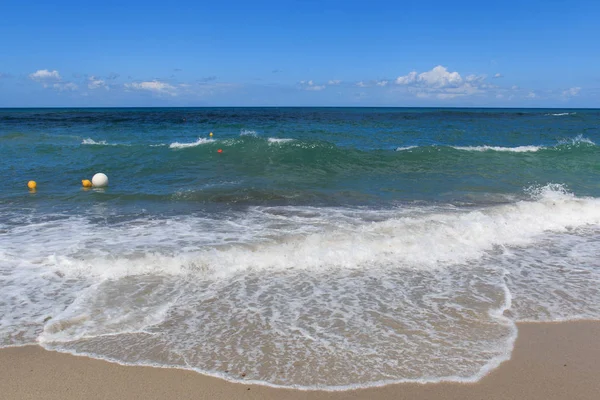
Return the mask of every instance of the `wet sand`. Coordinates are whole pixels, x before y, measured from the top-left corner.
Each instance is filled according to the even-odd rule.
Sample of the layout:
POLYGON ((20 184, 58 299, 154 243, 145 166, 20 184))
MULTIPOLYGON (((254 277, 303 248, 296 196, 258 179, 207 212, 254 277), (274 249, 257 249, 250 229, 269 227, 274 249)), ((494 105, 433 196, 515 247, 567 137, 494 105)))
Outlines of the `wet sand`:
POLYGON ((519 336, 511 359, 474 384, 443 383, 435 384, 399 384, 376 388, 339 392, 286 390, 239 383, 233 383, 184 370, 125 366, 87 358, 47 351, 37 346, 0 349, 0 398, 4 400, 23 399, 145 399, 315 399, 392 399, 463 400, 474 399, 523 400, 527 399, 600 400, 600 322, 581 321, 562 323, 519 324, 519 336))

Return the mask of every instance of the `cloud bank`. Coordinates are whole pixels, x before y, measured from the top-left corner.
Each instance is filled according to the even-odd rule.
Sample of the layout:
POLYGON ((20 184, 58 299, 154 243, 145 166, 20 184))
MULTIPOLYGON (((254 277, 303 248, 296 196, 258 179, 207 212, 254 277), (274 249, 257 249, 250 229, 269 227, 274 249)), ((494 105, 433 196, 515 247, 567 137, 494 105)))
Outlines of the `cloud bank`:
MULTIPOLYGON (((538 87, 520 87, 506 81, 501 73, 490 74, 489 78, 483 74, 464 74, 440 64, 428 70, 414 70, 395 78, 383 77, 376 79, 366 76, 362 80, 314 79, 283 83, 242 83, 220 82, 215 75, 191 77, 185 82, 173 76, 163 78, 137 79, 131 76, 123 77, 113 72, 103 76, 81 73, 62 73, 52 69, 41 69, 25 75, 31 85, 40 85, 47 89, 47 93, 54 92, 76 102, 77 96, 88 97, 87 102, 98 101, 117 104, 121 101, 132 102, 141 101, 146 103, 185 104, 220 102, 232 103, 234 99, 241 99, 241 104, 311 104, 416 105, 437 104, 477 106, 498 105, 507 106, 547 104, 552 101, 561 103, 570 102, 579 102, 591 93, 589 89, 582 94, 582 88, 578 86, 542 90, 538 87), (73 76, 73 80, 66 80, 63 76, 73 76)), ((7 75, 0 73, 0 78, 7 75)))

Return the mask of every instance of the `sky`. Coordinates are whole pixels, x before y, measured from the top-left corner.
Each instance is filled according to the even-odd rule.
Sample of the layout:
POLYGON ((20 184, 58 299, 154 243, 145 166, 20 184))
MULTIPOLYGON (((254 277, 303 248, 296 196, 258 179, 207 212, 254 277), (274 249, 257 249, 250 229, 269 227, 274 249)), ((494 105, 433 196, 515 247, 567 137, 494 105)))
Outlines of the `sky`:
POLYGON ((570 2, 550 0, 462 1, 292 0, 266 1, 105 1, 101 2, 4 0, 0 7, 0 107, 266 106, 539 107, 600 107, 600 1, 576 0, 570 2))

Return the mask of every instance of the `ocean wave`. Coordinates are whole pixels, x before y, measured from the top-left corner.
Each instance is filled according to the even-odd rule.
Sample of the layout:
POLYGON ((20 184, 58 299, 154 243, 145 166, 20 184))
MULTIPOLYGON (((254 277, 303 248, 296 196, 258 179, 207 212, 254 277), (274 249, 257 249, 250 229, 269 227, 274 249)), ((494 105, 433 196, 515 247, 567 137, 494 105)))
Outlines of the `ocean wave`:
POLYGON ((400 147, 396 148, 396 151, 404 151, 409 150, 420 147, 418 146, 406 146, 404 147, 400 147))
POLYGON ((597 144, 590 139, 583 136, 583 134, 580 134, 573 138, 567 138, 559 140, 558 145, 558 146, 565 145, 569 146, 588 145, 594 146, 597 144))
POLYGON ((481 152, 488 151, 511 152, 536 152, 545 147, 541 146, 521 146, 513 147, 491 146, 483 145, 481 146, 450 146, 453 148, 458 150, 471 151, 477 151, 481 152))
POLYGON ((524 152, 536 152, 546 147, 542 146, 536 146, 532 145, 524 146, 508 147, 500 146, 481 145, 477 146, 423 146, 425 147, 417 146, 409 146, 399 147, 394 151, 405 151, 414 149, 418 149, 426 147, 439 148, 451 148, 456 150, 467 151, 485 152, 487 151, 510 152, 515 152, 519 153, 524 152))
POLYGON ((257 132, 253 130, 241 129, 240 134, 240 136, 257 136, 257 132))
POLYGON ((109 145, 114 146, 117 144, 110 144, 103 140, 101 141, 96 141, 90 138, 86 138, 88 139, 84 139, 81 143, 83 145, 105 145, 103 146, 109 145))
POLYGON ((296 139, 286 138, 268 138, 268 143, 273 144, 287 143, 290 142, 294 141, 296 139))
POLYGON ((187 143, 182 143, 176 142, 169 144, 169 148, 176 149, 186 148, 193 147, 214 142, 214 139, 198 138, 195 142, 187 143))
POLYGON ((528 200, 479 209, 432 206, 383 210, 307 207, 254 207, 226 218, 190 216, 166 219, 146 218, 110 226, 94 224, 82 216, 13 227, 0 237, 2 283, 14 293, 0 314, 0 344, 38 343, 49 349, 85 354, 127 364, 186 368, 236 381, 243 372, 246 381, 275 386, 337 390, 396 382, 475 381, 509 357, 516 334, 515 320, 503 315, 506 310, 530 320, 550 320, 578 316, 600 318, 597 284, 598 272, 586 265, 596 266, 599 244, 581 230, 600 224, 600 199, 577 197, 560 184, 527 188, 528 200), (36 298, 35 302, 12 304, 23 298, 36 298))
POLYGON ((561 113, 552 113, 544 114, 547 116, 561 116, 576 115, 576 112, 563 112, 561 113))
MULTIPOLYGON (((172 246, 172 250, 190 246, 199 250, 188 254, 188 262, 183 264, 179 258, 172 263, 165 262, 168 256, 156 255, 157 263, 144 259, 122 258, 131 267, 107 269, 102 257, 85 261, 86 268, 98 264, 87 271, 94 274, 122 273, 128 275, 147 272, 162 265, 177 266, 173 271, 184 272, 186 264, 199 263, 217 275, 249 269, 318 269, 324 266, 348 269, 360 268, 374 262, 384 264, 393 261, 398 266, 408 266, 426 269, 466 262, 478 258, 498 244, 505 246, 526 244, 537 235, 549 230, 559 232, 585 224, 600 224, 600 199, 576 197, 562 185, 549 184, 544 186, 534 186, 526 190, 532 199, 470 212, 459 212, 454 208, 443 210, 421 208, 393 211, 371 211, 309 207, 252 207, 249 219, 223 226, 222 221, 209 218, 160 221, 142 221, 138 224, 124 224, 118 228, 123 241, 115 244, 109 239, 116 231, 98 229, 85 235, 86 240, 99 243, 106 242, 106 255, 111 261, 119 251, 124 255, 131 253, 128 249, 135 244, 135 239, 156 239, 163 243, 157 250, 172 246), (204 246, 225 245, 216 254, 212 247, 205 252, 201 250, 204 246), (256 243, 254 247, 226 245, 234 239, 234 243, 256 243), (287 256, 291 253, 299 255, 291 259, 287 256), (379 222, 371 222, 382 217, 386 220, 379 222), (189 232, 198 232, 190 237, 189 232)), ((45 248, 38 249, 41 255, 49 251, 54 254, 64 247, 66 238, 61 232, 67 228, 61 224, 88 229, 80 219, 65 219, 57 222, 23 226, 11 233, 19 235, 6 248, 20 245, 31 248, 27 243, 32 237, 45 248)), ((72 245, 82 242, 78 233, 70 238, 72 245)), ((71 264, 56 263, 56 267, 69 269, 71 264)))
POLYGON ((522 153, 533 152, 537 152, 541 150, 559 150, 565 147, 596 146, 596 143, 590 139, 585 137, 581 134, 580 134, 573 138, 566 138, 558 140, 555 145, 525 145, 512 147, 508 146, 477 145, 471 146, 450 146, 446 145, 432 146, 410 146, 398 147, 395 151, 404 151, 414 149, 425 148, 429 147, 442 148, 448 147, 456 150, 467 151, 485 152, 489 151, 522 153))

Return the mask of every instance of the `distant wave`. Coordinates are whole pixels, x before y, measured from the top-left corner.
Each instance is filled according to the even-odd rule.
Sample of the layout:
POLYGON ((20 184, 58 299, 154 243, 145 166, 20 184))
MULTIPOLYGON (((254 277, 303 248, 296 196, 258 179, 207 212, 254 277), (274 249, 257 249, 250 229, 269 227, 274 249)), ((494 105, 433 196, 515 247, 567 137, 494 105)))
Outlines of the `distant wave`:
POLYGON ((202 138, 198 138, 198 140, 194 142, 190 143, 183 143, 175 142, 170 144, 168 148, 178 149, 183 148, 194 147, 200 145, 210 143, 215 141, 211 139, 202 138))
POLYGON ((84 139, 81 143, 83 145, 95 145, 112 146, 116 146, 119 144, 115 144, 109 143, 103 140, 101 141, 96 141, 90 138, 86 138, 88 139, 84 139))
POLYGON ((105 141, 101 141, 97 142, 90 138, 86 138, 88 139, 84 139, 81 144, 86 145, 107 145, 109 144, 105 141))
MULTIPOLYGON (((496 146, 483 145, 479 146, 447 146, 456 150, 469 151, 475 151, 482 152, 489 151, 512 152, 535 152, 545 147, 541 146, 526 146, 508 147, 496 146)), ((405 151, 417 148, 420 148, 420 146, 407 146, 405 147, 398 147, 395 151, 405 151)))
POLYGON ((240 134, 240 136, 257 136, 257 132, 253 130, 251 130, 241 129, 240 134))
POLYGON ((268 138, 268 142, 272 144, 276 144, 290 142, 295 140, 296 139, 286 138, 268 138))
POLYGON ((408 150, 419 147, 417 146, 407 146, 405 147, 399 147, 395 150, 398 151, 404 151, 408 150))
POLYGON ((577 145, 582 144, 591 145, 595 145, 597 144, 590 139, 585 137, 581 134, 573 138, 568 138, 560 140, 559 139, 558 145, 577 145))
POLYGON ((563 116, 572 115, 576 115, 576 112, 565 112, 561 113, 554 113, 544 114, 547 116, 563 116))
MULTIPOLYGON (((542 150, 546 150, 559 149, 567 147, 588 146, 596 146, 596 143, 580 134, 573 138, 567 138, 559 140, 554 146, 532 145, 528 145, 511 147, 505 146, 492 146, 488 145, 468 146, 435 146, 443 148, 447 147, 463 151, 471 151, 484 152, 488 151, 505 152, 525 153, 526 152, 536 152, 542 150)), ((404 151, 417 148, 422 148, 419 146, 405 146, 403 147, 398 147, 395 151, 404 151)))
POLYGON ((512 147, 490 146, 485 145, 481 146, 450 146, 453 148, 458 150, 471 151, 481 151, 479 152, 488 151, 514 152, 536 152, 539 150, 545 148, 542 146, 522 146, 512 147))

